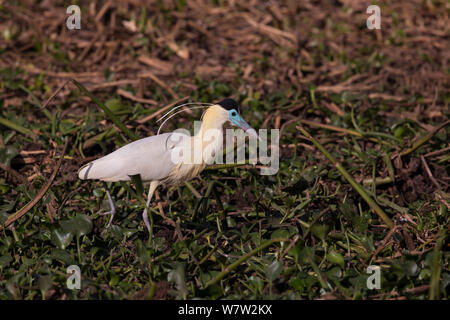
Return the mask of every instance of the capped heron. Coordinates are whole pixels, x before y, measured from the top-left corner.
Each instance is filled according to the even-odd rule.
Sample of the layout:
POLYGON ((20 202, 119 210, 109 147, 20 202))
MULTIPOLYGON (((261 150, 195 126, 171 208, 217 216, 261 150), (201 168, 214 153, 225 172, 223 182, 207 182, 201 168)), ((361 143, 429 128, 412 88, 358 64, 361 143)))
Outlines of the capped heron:
MULTIPOLYGON (((78 172, 79 178, 84 180, 88 179, 99 180, 106 182, 131 181, 131 176, 140 174, 143 184, 150 184, 146 206, 143 212, 143 219, 148 230, 150 233, 150 224, 147 211, 154 192, 159 185, 174 185, 188 180, 196 176, 204 169, 211 158, 203 157, 199 163, 193 163, 186 161, 174 162, 172 156, 173 151, 178 142, 170 141, 175 139, 169 139, 176 133, 172 132, 148 137, 130 143, 107 155, 91 162, 81 167, 78 172)), ((205 134, 209 129, 219 130, 221 138, 223 134, 223 125, 228 121, 233 125, 241 128, 250 135, 256 135, 255 130, 240 116, 238 103, 232 99, 225 99, 215 104, 210 105, 203 115, 199 132, 193 136, 188 138, 195 145, 197 141, 202 141, 202 148, 206 146, 216 150, 222 146, 223 139, 217 139, 205 144, 205 134)), ((108 200, 111 210, 100 215, 111 215, 107 228, 110 226, 116 212, 110 193, 106 188, 108 200)), ((212 153, 209 157, 214 157, 212 153)))

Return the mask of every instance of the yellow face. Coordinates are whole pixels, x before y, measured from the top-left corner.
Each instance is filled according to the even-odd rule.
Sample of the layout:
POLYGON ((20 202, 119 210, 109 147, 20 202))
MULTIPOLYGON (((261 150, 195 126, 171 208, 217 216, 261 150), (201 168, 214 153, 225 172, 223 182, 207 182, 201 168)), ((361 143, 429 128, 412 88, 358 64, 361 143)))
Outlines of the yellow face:
POLYGON ((202 129, 217 128, 221 128, 226 121, 229 121, 229 115, 227 110, 218 105, 214 105, 210 107, 209 107, 205 113, 203 117, 202 124, 202 129))

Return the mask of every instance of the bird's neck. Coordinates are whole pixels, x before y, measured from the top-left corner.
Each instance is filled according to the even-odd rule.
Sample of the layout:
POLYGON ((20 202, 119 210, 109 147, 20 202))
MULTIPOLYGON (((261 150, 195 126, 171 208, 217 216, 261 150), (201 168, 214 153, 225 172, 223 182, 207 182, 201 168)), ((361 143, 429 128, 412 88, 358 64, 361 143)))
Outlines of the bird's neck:
POLYGON ((204 121, 203 120, 200 129, 193 137, 194 142, 203 144, 203 149, 207 145, 214 143, 214 145, 222 144, 223 132, 223 123, 212 124, 204 121))
POLYGON ((223 130, 223 123, 217 123, 215 124, 202 121, 200 128, 200 129, 196 135, 194 136, 198 139, 202 138, 203 139, 209 135, 214 131, 218 131, 222 132, 223 130))
POLYGON ((200 129, 197 133, 193 138, 193 145, 197 144, 197 150, 202 150, 204 153, 204 157, 203 159, 206 163, 216 152, 220 152, 223 147, 223 124, 228 120, 222 115, 224 114, 220 110, 213 107, 210 107, 205 113, 201 124, 200 129))
POLYGON ((218 131, 222 132, 223 130, 222 128, 227 119, 219 106, 212 106, 204 113, 200 129, 198 133, 195 136, 196 139, 202 139, 204 140, 210 136, 215 132, 213 131, 218 131))

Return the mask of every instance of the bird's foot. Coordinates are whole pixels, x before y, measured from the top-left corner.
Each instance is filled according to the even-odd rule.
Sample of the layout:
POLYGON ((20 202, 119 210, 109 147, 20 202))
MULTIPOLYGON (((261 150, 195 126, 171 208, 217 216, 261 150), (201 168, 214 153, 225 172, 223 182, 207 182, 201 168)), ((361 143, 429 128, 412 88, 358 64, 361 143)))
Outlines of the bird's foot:
POLYGON ((97 214, 101 216, 113 214, 115 214, 115 212, 113 211, 110 211, 106 212, 98 212, 97 214))
POLYGON ((113 210, 106 212, 98 212, 98 215, 103 216, 107 215, 111 215, 111 217, 106 227, 107 228, 109 228, 112 223, 113 219, 115 215, 116 211, 114 208, 113 210))

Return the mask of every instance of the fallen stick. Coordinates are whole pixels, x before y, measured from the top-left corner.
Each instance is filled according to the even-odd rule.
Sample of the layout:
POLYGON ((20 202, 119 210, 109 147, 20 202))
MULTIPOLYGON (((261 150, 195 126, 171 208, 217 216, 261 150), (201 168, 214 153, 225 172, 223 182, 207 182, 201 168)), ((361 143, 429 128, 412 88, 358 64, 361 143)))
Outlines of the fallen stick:
POLYGON ((21 209, 15 213, 8 217, 4 225, 0 225, 0 230, 4 229, 27 213, 30 210, 41 200, 49 188, 52 184, 59 170, 63 160, 68 144, 68 140, 66 140, 62 153, 54 171, 51 176, 47 182, 38 192, 33 200, 28 203, 21 209))
POLYGON ((413 152, 427 142, 440 130, 447 125, 450 124, 450 120, 447 120, 447 121, 436 127, 426 135, 422 138, 417 141, 413 146, 404 151, 399 154, 399 156, 404 156, 409 154, 413 152))

